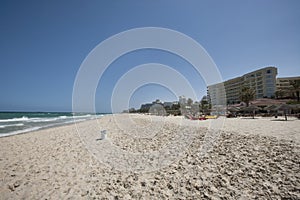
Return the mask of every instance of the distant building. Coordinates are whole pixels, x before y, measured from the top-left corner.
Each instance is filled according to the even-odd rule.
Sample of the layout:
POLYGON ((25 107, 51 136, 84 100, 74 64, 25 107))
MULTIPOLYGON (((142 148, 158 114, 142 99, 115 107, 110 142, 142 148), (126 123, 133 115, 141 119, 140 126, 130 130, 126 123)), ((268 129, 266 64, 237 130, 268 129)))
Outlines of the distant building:
POLYGON ((293 98, 294 96, 293 91, 292 93, 293 86, 289 83, 292 81, 300 81, 300 76, 296 76, 298 77, 285 77, 277 78, 276 81, 276 97, 279 98, 293 98))
POLYGON ((178 105, 179 103, 179 101, 173 101, 173 103, 172 101, 173 105, 178 105))
POLYGON ((142 104, 140 108, 140 110, 144 112, 148 112, 151 107, 153 104, 151 103, 145 103, 147 104, 142 104))
POLYGON ((160 105, 166 108, 167 107, 172 108, 173 105, 178 105, 178 101, 170 102, 163 102, 158 99, 157 99, 151 103, 146 103, 141 105, 140 110, 143 112, 148 112, 151 107, 158 105, 160 105))
POLYGON ((162 102, 158 99, 156 99, 156 100, 151 103, 153 104, 162 104, 162 102))
POLYGON ((187 100, 185 96, 181 95, 183 96, 179 96, 179 104, 183 105, 187 104, 187 100))
POLYGON ((167 113, 166 109, 167 111, 168 109, 168 113, 170 114, 176 115, 180 114, 179 109, 179 103, 178 101, 170 102, 163 102, 158 99, 157 99, 151 103, 148 103, 142 104, 139 110, 139 112, 144 113, 148 113, 156 115, 166 115, 167 113), (178 112, 175 110, 178 109, 178 112), (174 105, 175 107, 175 108, 173 107, 174 105), (172 110, 173 108, 173 112, 172 110))
POLYGON ((219 105, 226 105, 226 94, 224 86, 224 83, 219 83, 217 84, 216 84, 208 86, 208 96, 212 105, 212 106, 219 105))
POLYGON ((255 99, 260 98, 268 98, 275 97, 276 85, 277 67, 267 67, 248 73, 242 76, 231 79, 224 82, 211 85, 207 86, 208 96, 212 105, 221 105, 232 104, 240 102, 240 92, 243 87, 249 87, 255 91, 255 99))
POLYGON ((164 107, 168 107, 171 108, 173 104, 173 102, 164 102, 163 105, 164 107))

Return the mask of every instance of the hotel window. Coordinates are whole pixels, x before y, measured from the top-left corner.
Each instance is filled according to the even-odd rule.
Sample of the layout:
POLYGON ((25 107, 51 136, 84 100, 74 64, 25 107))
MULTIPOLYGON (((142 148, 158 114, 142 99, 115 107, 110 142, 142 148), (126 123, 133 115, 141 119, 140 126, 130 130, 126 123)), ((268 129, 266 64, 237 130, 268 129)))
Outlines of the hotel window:
POLYGON ((269 75, 272 71, 271 70, 267 70, 267 72, 269 75))
POLYGON ((273 83, 273 80, 271 79, 266 79, 266 83, 273 83))
POLYGON ((266 75, 266 78, 271 78, 273 76, 271 75, 266 75))

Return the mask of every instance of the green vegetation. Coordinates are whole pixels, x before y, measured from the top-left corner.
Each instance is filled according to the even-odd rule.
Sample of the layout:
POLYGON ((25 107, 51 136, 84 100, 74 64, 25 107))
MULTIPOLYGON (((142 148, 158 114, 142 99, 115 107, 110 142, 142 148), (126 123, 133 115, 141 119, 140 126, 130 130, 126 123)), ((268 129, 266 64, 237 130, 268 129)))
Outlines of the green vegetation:
POLYGON ((174 116, 181 115, 189 114, 194 115, 209 114, 211 107, 210 103, 208 101, 206 96, 204 96, 200 102, 195 101, 195 102, 190 98, 188 98, 186 102, 181 104, 177 101, 173 102, 167 102, 163 103, 158 99, 154 101, 151 103, 142 104, 140 108, 141 109, 137 109, 131 108, 128 110, 123 111, 123 112, 130 113, 149 113, 157 115, 176 115, 174 116))
POLYGON ((294 97, 294 94, 296 94, 297 102, 299 102, 300 100, 300 80, 291 80, 290 82, 289 80, 291 87, 292 85, 291 90, 291 91, 294 97))
POLYGON ((249 106, 249 102, 253 100, 254 100, 255 96, 255 90, 252 89, 248 87, 244 87, 241 89, 240 100, 243 102, 245 102, 247 107, 249 106))

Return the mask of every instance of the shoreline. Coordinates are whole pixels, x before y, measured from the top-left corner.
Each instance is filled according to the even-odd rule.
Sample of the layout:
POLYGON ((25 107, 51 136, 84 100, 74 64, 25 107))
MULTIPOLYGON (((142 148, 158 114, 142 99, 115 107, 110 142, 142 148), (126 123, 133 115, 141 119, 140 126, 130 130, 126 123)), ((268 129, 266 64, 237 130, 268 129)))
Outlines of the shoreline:
MULTIPOLYGON (((116 114, 106 114, 102 116, 90 119, 86 119, 82 121, 76 121, 78 122, 70 121, 66 123, 58 124, 53 124, 48 126, 42 127, 36 127, 37 129, 27 131, 18 133, 8 133, 0 134, 0 138, 3 138, 32 133, 49 129, 60 127, 76 125, 76 124, 83 123, 90 121, 94 121, 104 117, 110 117, 115 115, 117 116, 124 115, 139 116, 148 118, 151 117, 156 117, 164 119, 164 121, 177 124, 182 122, 180 121, 185 120, 185 125, 190 126, 195 126, 204 127, 208 128, 210 125, 208 124, 212 122, 216 119, 199 120, 195 120, 185 119, 184 116, 162 116, 148 115, 137 113, 130 114, 124 113, 120 113, 116 114)), ((233 125, 232 121, 233 122, 243 120, 250 122, 255 123, 255 121, 263 121, 261 120, 268 122, 268 121, 276 123, 276 122, 280 123, 280 121, 284 125, 288 125, 287 123, 298 121, 299 122, 300 120, 295 117, 289 117, 287 121, 284 120, 284 117, 280 117, 276 118, 272 117, 265 117, 257 116, 253 119, 252 117, 245 117, 227 118, 223 116, 218 117, 224 119, 224 126, 220 127, 220 131, 225 131, 229 128, 228 127, 233 125), (229 123, 230 125, 227 124, 229 123)), ((295 139, 300 143, 300 135, 299 137, 295 139)), ((274 134, 273 137, 278 137, 278 134, 274 134)), ((264 132, 259 132, 256 134, 264 134, 264 132)), ((266 135, 273 136, 269 134, 268 134, 266 135)), ((280 139, 284 139, 284 138, 280 138, 280 139)), ((290 139, 285 138, 286 139, 288 140, 290 139)), ((24 130, 19 130, 22 131, 24 130)), ((252 135, 251 131, 250 132, 252 135)))
MULTIPOLYGON (((76 121, 76 120, 73 115, 73 117, 72 121, 68 121, 61 123, 54 124, 50 124, 43 126, 37 127, 33 127, 25 129, 17 130, 12 132, 6 133, 2 133, 0 134, 0 138, 4 137, 8 137, 23 134, 25 134, 41 130, 45 130, 46 129, 58 127, 65 126, 72 124, 88 121, 86 120, 93 120, 106 115, 112 115, 110 114, 100 114, 100 116, 97 116, 90 119, 85 119, 76 121)), ((33 113, 35 113, 34 111, 33 113)))

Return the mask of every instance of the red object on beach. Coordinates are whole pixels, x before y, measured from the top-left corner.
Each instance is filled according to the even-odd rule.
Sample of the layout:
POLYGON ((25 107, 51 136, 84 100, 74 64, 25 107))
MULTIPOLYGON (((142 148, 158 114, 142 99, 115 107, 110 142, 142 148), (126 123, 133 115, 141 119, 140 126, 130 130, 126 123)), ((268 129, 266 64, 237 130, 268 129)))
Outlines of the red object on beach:
POLYGON ((206 120, 206 118, 204 117, 194 117, 191 115, 185 115, 186 118, 192 120, 206 120))

